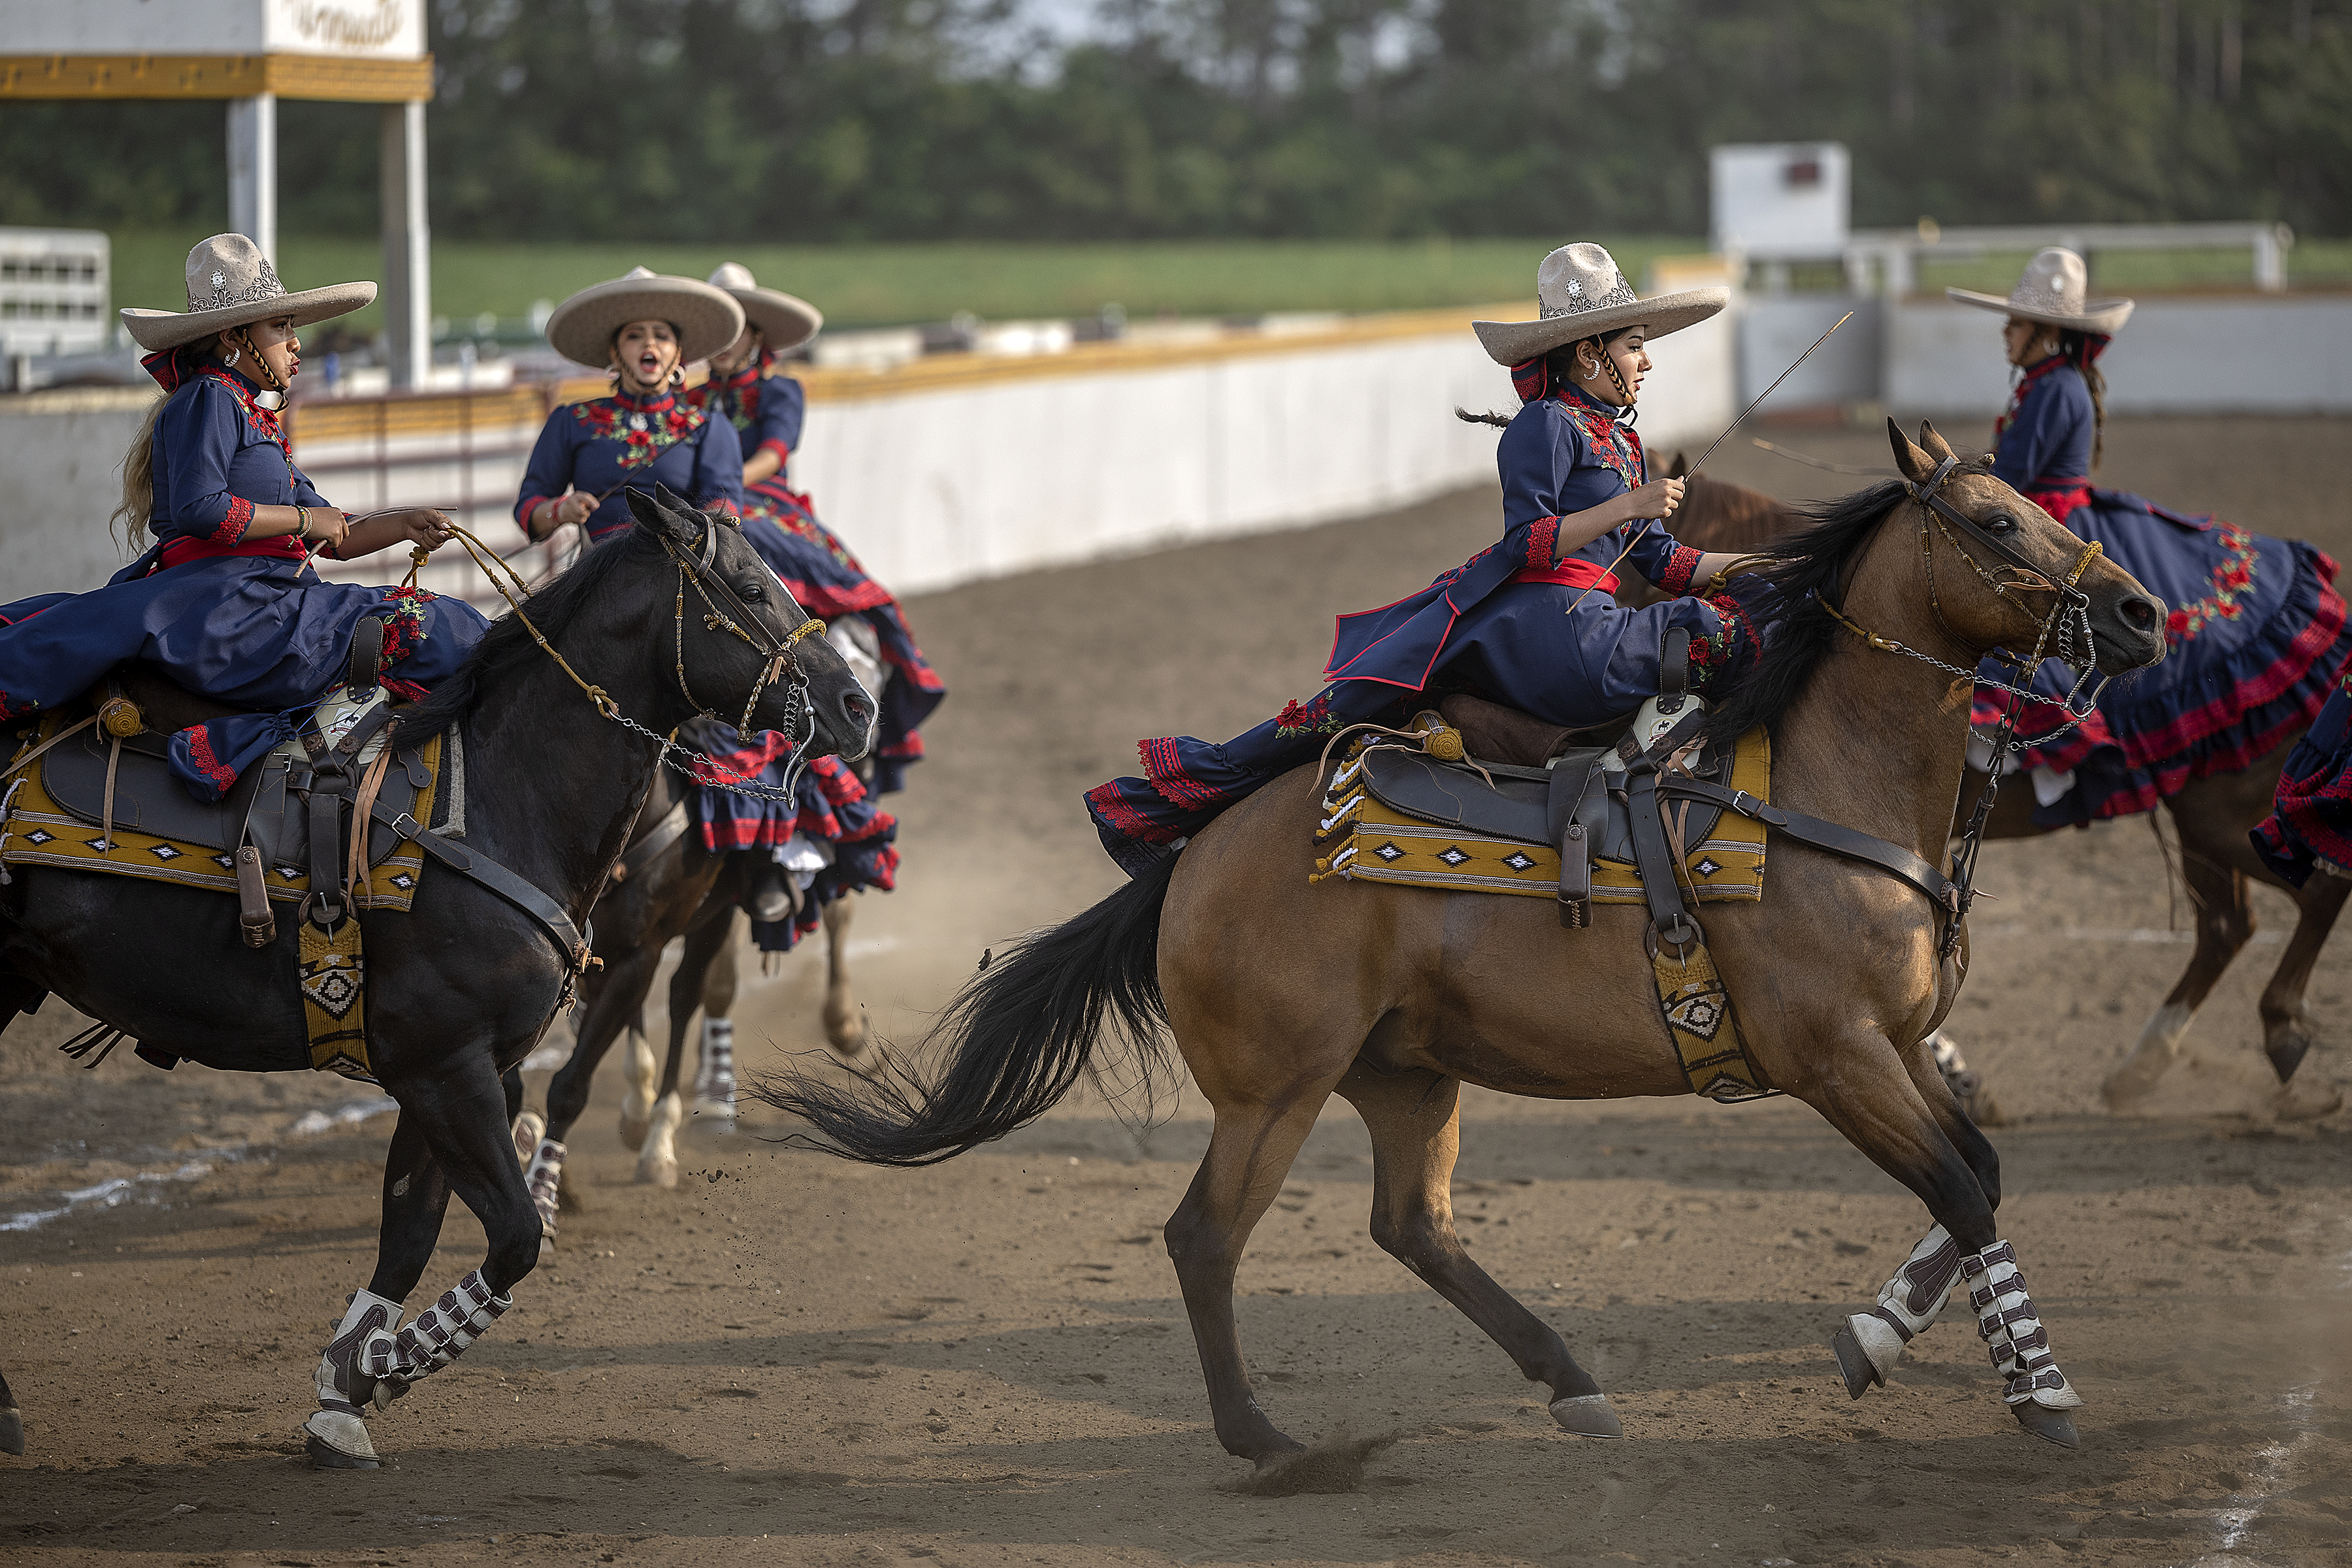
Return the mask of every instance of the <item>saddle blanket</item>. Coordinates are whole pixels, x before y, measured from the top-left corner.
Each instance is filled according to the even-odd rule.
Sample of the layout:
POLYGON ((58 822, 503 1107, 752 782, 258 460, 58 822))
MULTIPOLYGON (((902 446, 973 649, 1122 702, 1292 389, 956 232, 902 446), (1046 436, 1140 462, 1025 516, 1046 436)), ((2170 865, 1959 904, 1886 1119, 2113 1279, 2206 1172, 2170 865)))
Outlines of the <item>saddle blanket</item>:
MULTIPOLYGON (((51 792, 50 767, 75 763, 76 777, 104 757, 108 746, 94 728, 70 739, 0 786, 0 867, 43 866, 174 883, 232 895, 236 892, 234 851, 252 798, 245 792, 214 808, 195 805, 157 756, 126 747, 118 760, 117 805, 110 840, 101 827, 97 802, 76 802, 89 810, 71 810, 51 792), (142 800, 152 814, 158 803, 169 802, 171 819, 198 825, 175 836, 145 832, 137 827, 142 800), (216 816, 217 825, 204 842, 194 835, 216 816)), ((378 825, 365 889, 354 889, 352 902, 361 909, 410 910, 422 872, 424 853, 413 841, 398 840, 378 825), (389 841, 389 852, 377 858, 377 847, 389 841)), ((416 750, 426 777, 406 810, 421 824, 440 827, 448 816, 442 786, 443 739, 436 736, 416 750)), ((265 887, 272 901, 297 903, 310 891, 307 852, 271 857, 265 848, 265 887)), ((49 715, 13 754, 47 742, 66 721, 49 715)), ((284 792, 285 770, 278 766, 257 782, 259 793, 284 792)))
MULTIPOLYGON (((1329 877, 1462 891, 1556 899, 1561 868, 1556 849, 1541 842, 1422 819, 1382 800, 1370 784, 1365 748, 1337 770, 1323 804, 1316 838, 1316 881, 1329 877)), ((1668 843, 1683 847, 1678 857, 1685 895, 1702 902, 1761 900, 1766 855, 1766 826, 1738 812, 1707 812, 1677 802, 1662 811, 1668 843), (1685 845, 1683 833, 1695 813, 1714 818, 1698 843, 1685 845)), ((1612 795, 1610 830, 1595 837, 1599 850, 1591 863, 1591 898, 1597 903, 1643 903, 1641 875, 1632 860, 1622 795, 1612 795)), ((1770 754, 1769 734, 1759 725, 1736 743, 1727 786, 1769 801, 1770 754)), ((1457 764, 1446 776, 1468 789, 1483 788, 1475 773, 1457 764)))

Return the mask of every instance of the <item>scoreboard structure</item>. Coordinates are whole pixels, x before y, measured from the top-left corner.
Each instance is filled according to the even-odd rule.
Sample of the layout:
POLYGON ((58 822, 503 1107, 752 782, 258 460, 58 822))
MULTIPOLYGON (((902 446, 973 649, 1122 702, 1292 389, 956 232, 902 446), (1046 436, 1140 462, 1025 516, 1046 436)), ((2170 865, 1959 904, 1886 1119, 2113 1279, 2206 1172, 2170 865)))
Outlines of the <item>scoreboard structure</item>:
POLYGON ((394 387, 422 387, 429 377, 431 352, 425 106, 433 95, 433 60, 426 48, 425 0, 0 0, 0 100, 213 99, 226 104, 230 201, 226 228, 247 235, 275 261, 278 205, 277 103, 280 98, 379 103, 381 203, 389 368, 394 387))

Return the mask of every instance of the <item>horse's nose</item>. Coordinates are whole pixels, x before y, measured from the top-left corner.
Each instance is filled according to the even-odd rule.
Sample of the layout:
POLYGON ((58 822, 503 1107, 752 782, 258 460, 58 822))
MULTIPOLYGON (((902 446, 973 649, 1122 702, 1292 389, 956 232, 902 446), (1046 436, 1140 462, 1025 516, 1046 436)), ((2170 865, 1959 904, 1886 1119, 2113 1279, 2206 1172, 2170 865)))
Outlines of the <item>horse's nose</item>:
POLYGON ((862 737, 870 736, 877 713, 877 704, 862 687, 852 681, 840 697, 840 708, 847 731, 862 737))
POLYGON ((2153 632, 2163 625, 2167 608, 2161 601, 2147 595, 2135 595, 2125 598, 2116 605, 2116 613, 2127 627, 2143 633, 2153 632))

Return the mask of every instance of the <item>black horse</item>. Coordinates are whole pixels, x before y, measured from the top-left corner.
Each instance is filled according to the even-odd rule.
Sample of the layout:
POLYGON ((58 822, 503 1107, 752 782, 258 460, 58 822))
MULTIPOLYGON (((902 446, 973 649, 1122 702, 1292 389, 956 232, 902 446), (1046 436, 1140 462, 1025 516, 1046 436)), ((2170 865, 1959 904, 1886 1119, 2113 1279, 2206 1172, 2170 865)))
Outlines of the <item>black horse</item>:
MULTIPOLYGON (((751 704, 746 728, 809 735, 808 753, 858 755, 871 743, 877 705, 823 638, 793 633, 807 619, 729 519, 698 513, 667 492, 629 496, 637 526, 597 548, 523 607, 554 657, 517 614, 499 619, 461 670, 397 721, 401 745, 457 730, 465 758, 463 856, 502 866, 583 925, 626 840, 662 756, 659 738, 709 705, 734 719, 751 704)), ((337 1329, 315 1373, 319 1409, 303 1426, 314 1464, 372 1468, 375 1454, 361 1415, 453 1360, 501 1314, 539 1256, 540 1225, 510 1142, 509 1073, 541 1037, 571 987, 578 955, 559 951, 546 922, 445 863, 433 866, 408 912, 373 911, 365 920, 367 1045, 375 1078, 401 1106, 386 1163, 378 1266, 337 1329), (483 1223, 488 1247, 481 1267, 404 1324, 401 1307, 431 1257, 453 1192, 483 1223)), ((303 1007, 296 984, 299 921, 285 921, 268 948, 243 946, 232 901, 195 889, 40 867, 20 867, 0 894, 0 1022, 37 1006, 47 992, 133 1038, 221 1070, 275 1071, 308 1068, 303 1007)))

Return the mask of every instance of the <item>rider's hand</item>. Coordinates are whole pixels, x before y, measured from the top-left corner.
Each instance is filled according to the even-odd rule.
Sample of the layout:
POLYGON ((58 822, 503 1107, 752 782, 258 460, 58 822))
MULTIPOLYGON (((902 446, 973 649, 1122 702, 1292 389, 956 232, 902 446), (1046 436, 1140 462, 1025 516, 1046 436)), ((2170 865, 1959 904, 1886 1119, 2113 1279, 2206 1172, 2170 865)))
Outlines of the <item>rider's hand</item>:
POLYGON ((568 493, 558 500, 555 507, 556 526, 574 525, 583 523, 593 514, 597 504, 593 497, 576 489, 568 493))
POLYGON ((311 506, 301 509, 304 524, 301 533, 303 539, 328 548, 339 545, 347 532, 350 525, 348 514, 331 507, 311 506))
POLYGON ((446 542, 452 536, 452 522, 444 511, 428 509, 413 509, 398 515, 404 537, 431 551, 446 542))
POLYGON ((1678 479, 1661 479, 1652 480, 1631 491, 1627 497, 1631 516, 1637 519, 1666 519, 1671 517, 1681 502, 1685 489, 1685 480, 1678 479))

